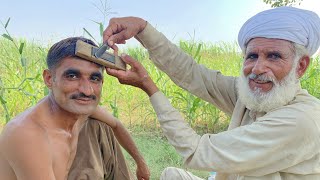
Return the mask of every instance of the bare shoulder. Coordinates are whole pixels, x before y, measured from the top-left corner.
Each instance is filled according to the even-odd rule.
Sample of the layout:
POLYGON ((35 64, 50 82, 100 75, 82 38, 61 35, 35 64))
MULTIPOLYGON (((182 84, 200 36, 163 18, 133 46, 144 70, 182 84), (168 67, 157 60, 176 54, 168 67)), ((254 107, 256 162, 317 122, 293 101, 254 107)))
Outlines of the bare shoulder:
POLYGON ((0 145, 1 151, 5 157, 11 158, 11 155, 15 155, 20 154, 19 151, 27 152, 35 149, 40 147, 39 146, 48 146, 48 139, 46 131, 30 117, 25 115, 26 114, 21 114, 15 118, 10 121, 5 127, 2 132, 0 136, 0 145))
POLYGON ((50 149, 50 145, 47 134, 44 128, 43 128, 32 119, 25 117, 20 116, 14 119, 6 125, 0 137, 0 150, 1 154, 10 165, 13 170, 17 176, 18 179, 22 177, 28 179, 53 179, 54 175, 52 167, 52 153, 50 149), (43 171, 39 171, 40 168, 43 171))
POLYGON ((47 140, 48 138, 44 129, 34 121, 28 117, 24 117, 18 116, 10 121, 5 127, 2 132, 1 135, 0 139, 1 149, 6 152, 6 151, 11 152, 16 150, 14 149, 24 147, 22 148, 26 149, 31 142, 33 146, 35 149, 39 143, 40 146, 43 143, 48 142, 47 140))

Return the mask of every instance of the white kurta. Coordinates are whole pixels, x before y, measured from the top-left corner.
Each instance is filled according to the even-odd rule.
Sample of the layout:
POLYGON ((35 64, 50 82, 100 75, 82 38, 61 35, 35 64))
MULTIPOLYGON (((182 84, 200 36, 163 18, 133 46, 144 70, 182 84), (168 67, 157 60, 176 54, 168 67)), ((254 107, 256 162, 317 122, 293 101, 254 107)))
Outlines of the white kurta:
POLYGON ((300 84, 295 98, 285 106, 273 110, 267 113, 254 112, 248 109, 238 100, 236 86, 237 78, 224 76, 220 72, 208 69, 198 64, 189 56, 165 38, 166 37, 149 24, 136 38, 148 49, 151 59, 157 67, 167 73, 176 84, 197 96, 213 104, 223 111, 232 116, 228 131, 215 134, 207 134, 200 136, 190 127, 177 110, 173 108, 167 98, 159 91, 149 98, 155 110, 164 133, 170 143, 184 159, 184 163, 187 167, 195 169, 220 172, 217 179, 227 179, 228 174, 233 174, 232 179, 272 179, 276 180, 281 179, 289 180, 298 179, 312 180, 320 179, 320 101, 300 88, 300 84))

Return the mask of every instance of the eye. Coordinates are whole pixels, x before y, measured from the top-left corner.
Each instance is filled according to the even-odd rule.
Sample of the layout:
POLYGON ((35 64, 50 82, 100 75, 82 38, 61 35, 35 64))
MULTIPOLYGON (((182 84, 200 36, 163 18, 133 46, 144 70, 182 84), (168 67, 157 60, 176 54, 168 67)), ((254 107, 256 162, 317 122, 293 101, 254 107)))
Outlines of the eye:
POLYGON ((68 69, 63 73, 63 77, 69 80, 74 80, 79 79, 81 74, 80 74, 79 70, 73 69, 68 69))
POLYGON ((94 82, 98 83, 102 81, 102 77, 98 76, 91 76, 91 79, 89 79, 93 82, 94 82))
POLYGON ((65 77, 68 79, 72 80, 73 79, 77 79, 78 78, 77 74, 73 73, 69 73, 68 75, 67 73, 65 77))
POLYGON ((278 53, 270 53, 269 55, 268 53, 268 58, 272 60, 276 60, 281 59, 281 55, 278 53))
POLYGON ((246 60, 254 60, 258 59, 258 55, 254 53, 251 53, 246 56, 246 60))

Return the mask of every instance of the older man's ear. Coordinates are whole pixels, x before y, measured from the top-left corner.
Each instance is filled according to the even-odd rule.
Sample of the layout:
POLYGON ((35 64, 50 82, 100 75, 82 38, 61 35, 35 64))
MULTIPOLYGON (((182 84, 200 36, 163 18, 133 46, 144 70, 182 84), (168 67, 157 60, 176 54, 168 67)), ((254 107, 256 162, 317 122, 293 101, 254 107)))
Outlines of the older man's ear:
POLYGON ((299 61, 297 67, 297 74, 298 78, 301 78, 304 74, 306 71, 309 65, 310 61, 310 57, 308 56, 303 56, 299 61))

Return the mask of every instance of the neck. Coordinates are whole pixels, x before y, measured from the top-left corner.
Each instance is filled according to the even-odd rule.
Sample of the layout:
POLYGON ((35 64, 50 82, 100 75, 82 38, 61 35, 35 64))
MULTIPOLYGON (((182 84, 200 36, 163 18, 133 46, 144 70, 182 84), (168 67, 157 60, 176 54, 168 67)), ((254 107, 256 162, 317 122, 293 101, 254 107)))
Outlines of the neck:
POLYGON ((72 113, 65 110, 60 107, 57 103, 52 95, 48 95, 50 96, 45 97, 44 102, 48 104, 51 122, 49 123, 51 124, 56 128, 62 129, 68 132, 72 132, 75 126, 77 126, 83 124, 84 121, 88 119, 88 115, 81 115, 72 113))

